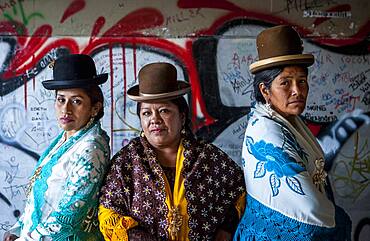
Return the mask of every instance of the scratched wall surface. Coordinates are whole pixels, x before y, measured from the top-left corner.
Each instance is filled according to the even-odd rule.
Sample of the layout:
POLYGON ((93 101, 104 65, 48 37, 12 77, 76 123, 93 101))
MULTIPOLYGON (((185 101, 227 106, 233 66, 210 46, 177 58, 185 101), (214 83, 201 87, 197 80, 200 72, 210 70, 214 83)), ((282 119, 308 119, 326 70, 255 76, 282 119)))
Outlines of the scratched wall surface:
POLYGON ((305 51, 315 55, 315 64, 309 69, 310 91, 307 106, 303 116, 324 150, 335 201, 344 207, 352 217, 354 240, 363 240, 370 235, 370 189, 369 185, 370 167, 370 74, 369 15, 370 9, 368 1, 298 0, 272 1, 227 0, 211 1, 206 0, 140 1, 118 0, 114 1, 84 0, 59 1, 55 0, 0 0, 0 165, 0 235, 14 223, 23 210, 27 181, 40 155, 60 130, 57 126, 54 111, 54 92, 42 88, 41 81, 53 78, 49 63, 60 56, 72 53, 83 53, 91 55, 95 61, 98 73, 109 73, 109 79, 102 87, 105 96, 103 126, 111 138, 111 147, 113 155, 132 138, 138 135, 140 128, 135 112, 137 105, 126 97, 125 91, 135 84, 138 70, 147 63, 158 61, 171 62, 177 67, 179 78, 192 83, 192 92, 188 99, 195 133, 199 137, 215 143, 231 156, 240 165, 242 140, 246 124, 246 117, 253 101, 252 88, 253 77, 248 70, 248 65, 256 60, 255 36, 266 27, 282 24, 293 24, 304 40, 305 51))

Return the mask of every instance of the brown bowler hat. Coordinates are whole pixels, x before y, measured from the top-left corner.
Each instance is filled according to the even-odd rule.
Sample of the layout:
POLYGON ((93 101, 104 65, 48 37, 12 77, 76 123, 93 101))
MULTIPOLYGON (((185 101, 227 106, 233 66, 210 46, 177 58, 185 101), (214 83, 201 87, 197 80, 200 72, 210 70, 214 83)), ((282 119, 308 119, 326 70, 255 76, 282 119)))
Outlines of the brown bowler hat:
POLYGON ((127 96, 131 99, 138 102, 148 102, 168 100, 173 99, 185 94, 190 91, 190 85, 186 82, 177 80, 177 72, 176 67, 169 63, 151 63, 141 68, 138 75, 139 84, 132 87, 127 91, 127 96))
POLYGON ((303 43, 299 35, 291 26, 285 25, 280 25, 264 30, 258 34, 256 41, 257 48, 259 60, 255 62, 250 65, 250 71, 254 74, 260 71, 270 68, 278 66, 291 65, 300 65, 309 66, 313 64, 314 60, 314 56, 311 54, 302 54, 303 50, 303 43))

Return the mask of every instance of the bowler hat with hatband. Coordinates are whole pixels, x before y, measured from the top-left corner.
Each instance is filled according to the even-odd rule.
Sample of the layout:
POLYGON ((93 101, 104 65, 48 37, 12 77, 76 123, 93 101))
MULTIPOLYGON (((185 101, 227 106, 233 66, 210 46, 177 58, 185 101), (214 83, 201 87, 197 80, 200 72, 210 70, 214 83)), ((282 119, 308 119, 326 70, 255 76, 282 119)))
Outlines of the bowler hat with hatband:
POLYGON ((298 33, 291 26, 285 25, 279 25, 274 27, 266 29, 259 33, 256 40, 258 55, 259 60, 255 62, 250 65, 250 71, 254 74, 263 70, 268 69, 275 67, 290 65, 298 65, 309 66, 313 64, 314 60, 314 56, 311 54, 303 54, 303 43, 298 33))
POLYGON ((190 86, 187 82, 183 81, 177 79, 177 72, 176 67, 169 63, 160 62, 148 64, 141 68, 139 72, 138 77, 139 84, 132 87, 127 91, 127 96, 131 99, 138 102, 151 102, 168 100, 177 98, 185 94, 190 91, 190 86))
POLYGON ((42 81, 43 86, 47 89, 54 90, 62 89, 81 88, 85 88, 90 85, 98 85, 102 84, 106 81, 108 77, 107 73, 97 75, 95 64, 93 60, 89 55, 81 54, 71 54, 73 55, 68 55, 57 58, 51 65, 53 69, 53 79, 49 80, 42 81))

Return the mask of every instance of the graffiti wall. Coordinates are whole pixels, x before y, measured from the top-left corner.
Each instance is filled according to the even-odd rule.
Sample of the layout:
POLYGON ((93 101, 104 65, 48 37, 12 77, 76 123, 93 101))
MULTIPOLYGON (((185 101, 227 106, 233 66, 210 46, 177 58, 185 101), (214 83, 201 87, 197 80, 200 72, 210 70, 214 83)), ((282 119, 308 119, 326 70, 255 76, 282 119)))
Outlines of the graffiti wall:
POLYGON ((306 109, 303 116, 324 150, 335 201, 349 213, 352 219, 354 240, 363 240, 370 235, 370 186, 370 87, 369 2, 360 0, 344 1, 287 0, 283 1, 207 0, 140 1, 118 0, 113 1, 85 0, 58 1, 54 0, 0 0, 0 181, 0 226, 0 236, 18 219, 23 209, 27 182, 40 154, 60 131, 54 113, 54 92, 43 89, 41 82, 52 78, 51 62, 58 57, 72 53, 84 53, 92 56, 98 68, 98 73, 109 73, 108 81, 103 85, 105 114, 102 121, 103 127, 111 137, 111 153, 115 153, 131 139, 139 134, 140 128, 136 113, 136 104, 125 96, 126 90, 137 83, 136 76, 142 66, 155 61, 170 62, 176 66, 179 78, 191 83, 192 91, 188 98, 192 116, 194 131, 198 137, 215 143, 231 156, 240 165, 242 140, 246 124, 246 117, 253 102, 252 87, 253 77, 248 70, 249 65, 256 60, 255 37, 264 28, 280 24, 294 25, 304 40, 305 51, 315 55, 315 63, 309 70, 310 93, 306 109))

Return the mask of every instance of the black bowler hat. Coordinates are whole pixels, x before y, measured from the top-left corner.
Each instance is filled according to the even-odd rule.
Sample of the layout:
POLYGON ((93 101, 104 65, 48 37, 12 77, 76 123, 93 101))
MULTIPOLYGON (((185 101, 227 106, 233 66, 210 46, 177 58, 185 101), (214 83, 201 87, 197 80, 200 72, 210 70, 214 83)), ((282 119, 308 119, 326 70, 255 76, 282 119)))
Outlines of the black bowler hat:
POLYGON ((89 55, 79 54, 74 54, 70 55, 63 56, 55 60, 53 66, 53 79, 49 80, 42 81, 43 86, 47 89, 53 90, 64 89, 79 88, 83 88, 89 85, 98 85, 102 84, 106 81, 108 77, 108 73, 97 75, 96 70, 95 64, 93 60, 89 55))

